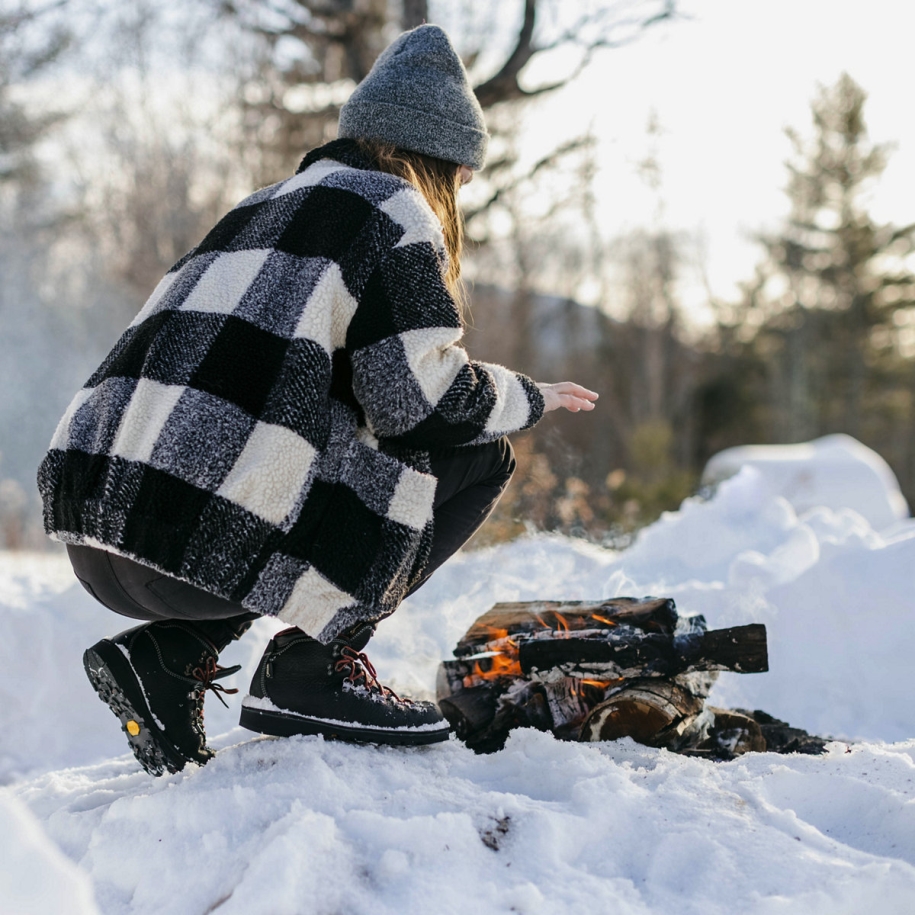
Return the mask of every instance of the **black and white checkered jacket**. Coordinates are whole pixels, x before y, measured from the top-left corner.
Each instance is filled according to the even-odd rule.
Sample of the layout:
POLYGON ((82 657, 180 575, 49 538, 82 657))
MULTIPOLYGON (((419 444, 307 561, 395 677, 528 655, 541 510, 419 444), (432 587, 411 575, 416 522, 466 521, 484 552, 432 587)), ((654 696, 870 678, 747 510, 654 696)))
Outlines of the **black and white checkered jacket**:
POLYGON ((77 394, 60 423, 38 474, 48 533, 60 541, 101 547, 301 628, 325 642, 357 623, 390 615, 423 568, 431 538, 435 479, 427 472, 429 449, 486 442, 532 425, 542 416, 543 398, 530 379, 499 366, 468 361, 458 312, 442 280, 447 261, 440 224, 421 194, 404 180, 373 170, 351 141, 337 141, 308 155, 294 177, 252 194, 224 217, 196 248, 169 271, 101 366, 77 394))

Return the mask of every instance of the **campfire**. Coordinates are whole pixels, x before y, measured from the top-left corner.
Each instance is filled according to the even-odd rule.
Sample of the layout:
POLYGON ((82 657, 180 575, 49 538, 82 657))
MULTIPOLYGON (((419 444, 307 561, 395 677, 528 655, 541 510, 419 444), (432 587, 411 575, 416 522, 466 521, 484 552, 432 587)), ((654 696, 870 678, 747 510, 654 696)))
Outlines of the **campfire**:
POLYGON ((602 741, 628 736, 642 743, 678 752, 724 759, 752 750, 820 752, 824 742, 761 712, 717 709, 704 704, 720 670, 759 674, 769 669, 765 626, 758 624, 708 631, 702 615, 679 616, 673 600, 666 598, 619 598, 597 602, 538 602, 498 604, 474 622, 454 649, 455 659, 442 662, 437 685, 439 705, 460 739, 479 753, 500 750, 512 728, 533 727, 567 740, 602 741))

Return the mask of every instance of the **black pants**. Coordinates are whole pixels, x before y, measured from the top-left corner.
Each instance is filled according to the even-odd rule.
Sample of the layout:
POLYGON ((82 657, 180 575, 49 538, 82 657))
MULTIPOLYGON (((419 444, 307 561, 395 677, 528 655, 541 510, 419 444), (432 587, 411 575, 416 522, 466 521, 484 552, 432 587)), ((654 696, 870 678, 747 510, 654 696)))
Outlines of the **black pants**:
MULTIPOLYGON (((214 595, 141 564, 98 548, 68 545, 68 554, 76 576, 88 592, 106 607, 121 615, 147 621, 174 619, 201 621, 223 620, 242 632, 258 615, 245 610, 240 604, 214 595)), ((431 454, 432 471, 438 480, 434 504, 434 535, 430 558, 421 581, 410 590, 411 594, 473 535, 490 514, 507 486, 515 469, 514 455, 508 439, 503 438, 490 444, 440 450, 431 454)))

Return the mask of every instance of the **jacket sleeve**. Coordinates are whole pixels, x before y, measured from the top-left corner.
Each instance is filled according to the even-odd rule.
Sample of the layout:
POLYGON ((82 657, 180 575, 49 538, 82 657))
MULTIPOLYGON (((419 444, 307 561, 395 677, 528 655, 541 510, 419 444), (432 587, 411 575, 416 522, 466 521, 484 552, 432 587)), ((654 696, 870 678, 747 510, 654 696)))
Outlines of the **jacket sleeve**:
POLYGON ((544 400, 532 379, 498 365, 471 361, 460 342, 463 332, 458 310, 443 280, 441 256, 431 242, 425 240, 395 247, 382 258, 366 285, 347 333, 347 346, 353 371, 353 389, 374 434, 411 448, 425 449, 485 443, 534 425, 543 416, 544 400))

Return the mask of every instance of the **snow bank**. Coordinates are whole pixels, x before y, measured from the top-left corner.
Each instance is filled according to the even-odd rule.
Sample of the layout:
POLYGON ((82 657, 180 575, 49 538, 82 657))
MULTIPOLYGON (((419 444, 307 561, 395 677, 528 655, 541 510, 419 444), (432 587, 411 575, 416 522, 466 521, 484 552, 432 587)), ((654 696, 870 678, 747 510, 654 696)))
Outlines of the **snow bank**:
MULTIPOLYGON (((718 766, 622 742, 605 745, 563 744, 535 731, 516 732, 502 753, 478 758, 456 742, 406 750, 337 745, 312 738, 273 741, 234 728, 240 696, 229 711, 209 700, 206 725, 221 752, 208 766, 154 781, 138 770, 107 708, 97 701, 80 668, 83 647, 130 624, 98 606, 72 581, 64 558, 0 556, 0 775, 44 826, 43 848, 54 843, 91 878, 99 909, 107 915, 270 913, 581 912, 622 913, 909 913, 915 905, 915 720, 908 682, 915 649, 915 521, 905 520, 878 533, 860 512, 819 507, 800 514, 749 466, 722 484, 710 501, 693 499, 649 528, 622 554, 554 535, 529 538, 496 549, 455 556, 381 628, 369 647, 380 676, 399 690, 429 696, 438 664, 474 618, 498 601, 671 594, 682 612, 704 613, 713 628, 759 620, 768 626, 771 672, 758 675, 723 674, 711 698, 718 704, 760 708, 816 733, 867 742, 832 744, 825 758, 756 755, 718 766)), ((246 666, 234 681, 244 691, 263 645, 279 624, 263 620, 222 658, 246 666)))
POLYGON ((853 510, 814 509, 799 517, 785 499, 772 496, 757 470, 746 468, 724 484, 711 502, 687 501, 680 510, 645 530, 632 549, 618 558, 627 579, 619 584, 619 592, 644 590, 674 596, 681 610, 704 613, 712 627, 762 621, 768 628, 770 672, 756 676, 723 675, 710 698, 714 703, 764 709, 799 726, 823 735, 900 740, 915 735, 915 706, 900 684, 905 681, 915 642, 915 521, 900 522, 892 533, 878 534, 853 510))
POLYGON ((8 915, 55 915, 60 912, 69 915, 98 915, 89 878, 49 840, 37 819, 24 804, 5 790, 0 795, 0 910, 8 915))
POLYGON ((860 514, 878 531, 909 515, 908 506, 890 466, 879 454, 846 434, 834 434, 806 443, 787 445, 754 445, 734 447, 718 453, 710 459, 703 473, 704 483, 716 483, 733 475, 743 466, 756 467, 768 484, 770 493, 786 498, 799 513, 822 506, 834 509, 851 508, 860 514))
POLYGON ((763 755, 719 765, 640 747, 628 740, 606 745, 566 744, 535 731, 514 732, 504 752, 478 758, 456 742, 415 749, 371 748, 325 742, 320 738, 254 739, 240 731, 207 767, 152 781, 127 760, 43 776, 15 789, 45 823, 52 838, 91 876, 102 912, 138 915, 294 915, 347 912, 356 915, 408 915, 485 913, 655 915, 729 915, 733 913, 909 913, 915 896, 915 741, 890 747, 834 745, 826 758, 763 755))

